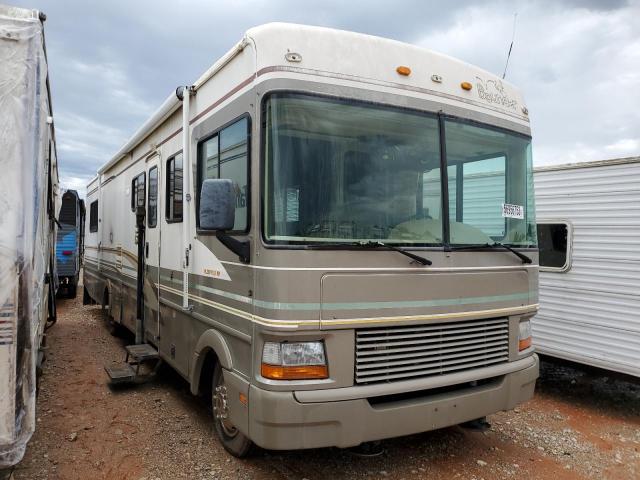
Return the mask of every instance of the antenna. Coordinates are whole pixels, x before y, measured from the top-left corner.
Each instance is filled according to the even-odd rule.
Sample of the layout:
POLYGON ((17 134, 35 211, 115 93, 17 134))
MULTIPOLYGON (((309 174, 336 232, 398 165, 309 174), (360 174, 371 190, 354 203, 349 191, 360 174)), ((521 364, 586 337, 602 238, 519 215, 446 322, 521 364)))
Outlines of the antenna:
POLYGON ((506 74, 507 69, 515 38, 516 27, 517 11, 514 15, 513 26, 511 43, 509 49, 506 61, 505 67, 503 72, 502 79, 504 79, 506 74))

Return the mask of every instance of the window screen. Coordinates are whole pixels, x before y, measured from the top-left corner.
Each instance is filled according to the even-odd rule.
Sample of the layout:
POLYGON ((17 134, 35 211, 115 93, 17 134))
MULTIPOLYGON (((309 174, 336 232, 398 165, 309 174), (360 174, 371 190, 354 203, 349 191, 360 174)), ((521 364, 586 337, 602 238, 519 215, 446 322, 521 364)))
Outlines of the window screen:
POLYGON ((90 204, 90 232, 97 232, 98 230, 98 201, 96 200, 90 204))
POLYGON ((137 206, 145 207, 145 173, 143 172, 137 176, 132 180, 131 193, 131 210, 135 212, 137 206))
POLYGON ((181 152, 167 161, 166 196, 166 220, 172 222, 178 222, 182 221, 183 203, 183 160, 181 152))
POLYGON ((249 157, 248 153, 249 123, 248 117, 244 117, 214 134, 209 138, 199 144, 199 152, 198 169, 199 173, 198 192, 198 199, 203 180, 220 178, 232 180, 236 194, 236 203, 234 231, 246 231, 248 227, 248 167, 249 157))
POLYGON ((157 223, 157 215, 158 193, 158 171, 157 167, 154 167, 149 170, 149 185, 148 202, 147 221, 148 227, 152 228, 156 227, 157 223))
POLYGON ((561 223, 537 223, 537 231, 539 251, 539 263, 541 267, 565 270, 567 266, 568 246, 568 228, 567 224, 561 223))

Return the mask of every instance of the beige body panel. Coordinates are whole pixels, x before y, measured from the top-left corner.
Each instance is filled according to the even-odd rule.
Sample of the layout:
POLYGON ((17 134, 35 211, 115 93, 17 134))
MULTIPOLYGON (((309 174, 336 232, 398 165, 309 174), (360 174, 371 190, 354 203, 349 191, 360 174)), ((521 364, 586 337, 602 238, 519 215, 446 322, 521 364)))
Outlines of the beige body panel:
MULTIPOLYGON (((362 325, 417 322, 442 318, 463 318, 471 312, 486 312, 530 305, 530 296, 528 290, 528 276, 525 268, 520 271, 502 272, 449 272, 381 273, 377 274, 363 273, 334 273, 323 275, 321 282, 321 328, 330 328, 334 326, 357 327, 362 325), (505 285, 496 296, 495 284, 505 285)), ((475 314, 476 318, 486 314, 475 314)))

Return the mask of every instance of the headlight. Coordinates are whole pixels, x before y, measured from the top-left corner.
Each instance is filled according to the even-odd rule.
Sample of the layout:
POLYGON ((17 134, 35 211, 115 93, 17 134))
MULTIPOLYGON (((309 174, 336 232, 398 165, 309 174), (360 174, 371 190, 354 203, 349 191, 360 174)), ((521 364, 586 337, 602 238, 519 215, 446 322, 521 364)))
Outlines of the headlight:
POLYGON ((263 349, 261 369, 261 375, 266 378, 280 380, 323 379, 328 377, 328 371, 323 342, 318 341, 314 342, 296 342, 292 343, 286 342, 281 343, 271 342, 265 342, 263 349))
POLYGON ((522 351, 532 346, 532 335, 531 324, 530 320, 524 320, 519 323, 519 338, 518 336, 519 341, 518 343, 519 351, 522 351))

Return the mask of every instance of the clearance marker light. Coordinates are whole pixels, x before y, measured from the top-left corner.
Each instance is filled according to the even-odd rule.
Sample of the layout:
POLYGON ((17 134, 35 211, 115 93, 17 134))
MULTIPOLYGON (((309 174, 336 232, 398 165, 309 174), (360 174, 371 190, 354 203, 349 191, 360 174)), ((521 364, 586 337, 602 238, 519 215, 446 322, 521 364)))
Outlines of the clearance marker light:
POLYGON ((460 83, 461 88, 464 90, 470 91, 472 88, 472 84, 469 82, 465 82, 467 81, 460 83))
POLYGON ((404 76, 408 76, 411 74, 411 70, 409 67, 405 66, 398 66, 396 69, 397 73, 404 76))

